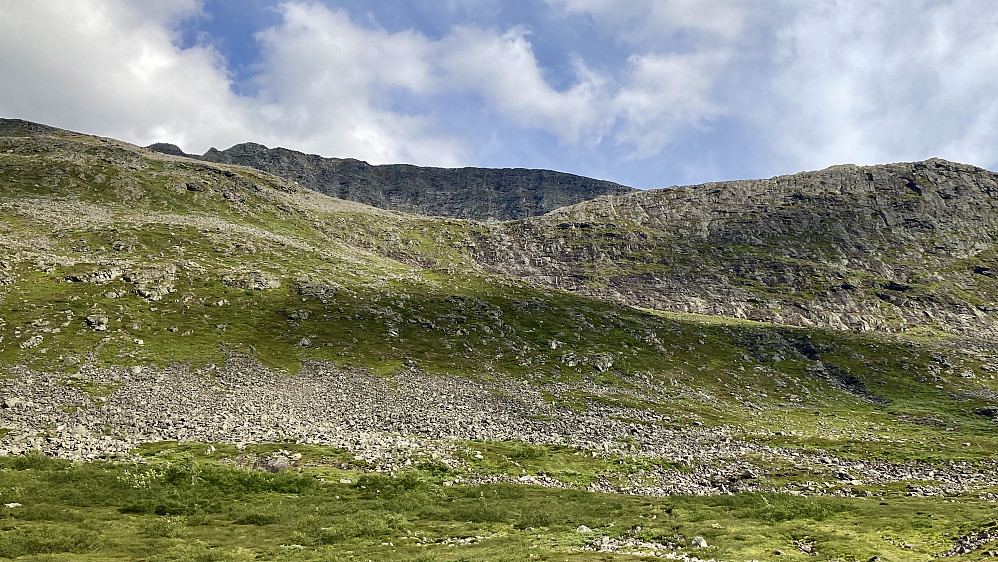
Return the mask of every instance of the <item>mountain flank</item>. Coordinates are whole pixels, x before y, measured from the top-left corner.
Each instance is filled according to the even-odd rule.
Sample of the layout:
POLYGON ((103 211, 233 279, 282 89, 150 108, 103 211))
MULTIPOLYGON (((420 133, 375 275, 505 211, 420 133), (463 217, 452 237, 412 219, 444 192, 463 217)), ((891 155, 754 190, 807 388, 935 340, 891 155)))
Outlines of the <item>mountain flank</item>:
POLYGON ((998 338, 996 334, 996 174, 941 160, 866 167, 844 166, 764 180, 719 183, 598 197, 536 216, 501 222, 409 214, 328 196, 254 167, 206 161, 16 120, 0 122, 0 559, 339 560, 619 560, 651 557, 691 561, 830 560, 978 561, 996 556, 998 481, 998 338))
POLYGON ((862 167, 846 165, 763 180, 732 181, 648 191, 601 198, 562 208, 543 216, 489 226, 474 240, 473 256, 491 270, 530 281, 651 309, 729 316, 785 324, 865 331, 933 330, 998 339, 998 174, 976 167, 933 159, 927 161, 862 167))
POLYGON ((212 148, 201 156, 187 155, 176 145, 157 143, 149 146, 150 150, 178 156, 185 156, 211 162, 246 166, 263 170, 324 194, 385 209, 425 215, 489 221, 514 220, 543 214, 557 208, 600 196, 628 193, 636 190, 616 183, 559 172, 533 169, 451 168, 422 167, 404 164, 374 165, 355 159, 328 158, 281 148, 270 148, 254 143, 243 143, 222 151, 212 148))

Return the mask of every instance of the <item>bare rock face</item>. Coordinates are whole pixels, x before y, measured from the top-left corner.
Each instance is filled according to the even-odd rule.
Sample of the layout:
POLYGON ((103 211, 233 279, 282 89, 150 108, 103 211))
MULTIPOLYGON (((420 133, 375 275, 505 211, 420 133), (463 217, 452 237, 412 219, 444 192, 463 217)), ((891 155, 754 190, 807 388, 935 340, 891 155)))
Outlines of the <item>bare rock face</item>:
POLYGON ((175 155, 182 155, 217 163, 242 165, 266 171, 324 194, 381 208, 424 215, 480 220, 514 220, 542 214, 558 208, 601 196, 628 193, 636 190, 616 183, 547 170, 470 168, 449 169, 403 165, 373 165, 354 159, 325 158, 282 148, 271 149, 255 143, 240 144, 223 151, 211 149, 201 157, 186 155, 173 145, 158 143, 147 147, 153 150, 175 155))
POLYGON ((680 312, 723 315, 803 326, 820 326, 840 329, 898 331, 922 327, 969 335, 998 336, 998 248, 998 174, 970 166, 934 159, 922 162, 863 167, 848 165, 764 180, 722 182, 598 198, 523 221, 490 226, 473 243, 475 258, 488 268, 528 280, 643 307, 680 312))

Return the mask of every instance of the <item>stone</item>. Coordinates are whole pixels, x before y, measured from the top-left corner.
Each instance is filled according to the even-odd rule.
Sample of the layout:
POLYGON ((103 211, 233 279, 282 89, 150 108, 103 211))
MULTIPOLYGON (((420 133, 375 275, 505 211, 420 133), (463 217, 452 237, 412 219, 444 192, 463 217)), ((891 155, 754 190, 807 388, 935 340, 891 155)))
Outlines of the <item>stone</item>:
POLYGON ((35 335, 20 343, 19 345, 21 349, 28 349, 37 348, 41 344, 43 340, 43 336, 39 335, 35 335))
POLYGON ((857 480, 854 476, 844 470, 840 470, 836 472, 835 477, 840 480, 846 481, 850 481, 857 480))
POLYGON ((589 533, 593 531, 591 528, 585 525, 581 525, 577 527, 576 532, 579 533, 589 533))
POLYGON ((268 471, 266 472, 277 473, 293 468, 293 464, 290 458, 283 456, 276 456, 261 458, 254 462, 253 468, 268 471))
POLYGON ((708 544, 705 538, 701 536, 696 536, 691 542, 691 546, 695 548, 707 548, 708 544))
POLYGON ((94 314, 86 317, 85 321, 88 326, 93 328, 96 331, 107 331, 109 320, 107 316, 102 314, 94 314))

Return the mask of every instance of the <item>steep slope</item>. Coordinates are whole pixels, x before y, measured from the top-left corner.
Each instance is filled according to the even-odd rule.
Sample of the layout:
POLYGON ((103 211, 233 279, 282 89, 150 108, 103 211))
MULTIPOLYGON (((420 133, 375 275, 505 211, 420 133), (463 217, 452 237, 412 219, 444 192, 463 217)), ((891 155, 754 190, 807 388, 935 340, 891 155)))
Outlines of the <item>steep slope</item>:
POLYGON ((495 270, 535 282, 653 309, 721 315, 804 326, 818 326, 865 331, 937 330, 998 338, 998 175, 979 168, 934 159, 923 162, 864 167, 844 166, 764 180, 724 182, 605 197, 557 210, 543 217, 493 226, 473 242, 475 259, 495 270))
MULTIPOLYGON (((381 208, 425 215, 481 220, 510 220, 539 215, 559 207, 590 199, 602 195, 627 193, 634 189, 611 182, 546 170, 467 168, 450 169, 399 165, 373 165, 354 159, 327 158, 281 148, 270 149, 259 144, 243 143, 222 151, 212 149, 198 158, 211 162, 241 165, 256 168, 299 183, 305 187, 338 198, 355 201, 381 208)), ((176 145, 157 143, 147 148, 173 155, 185 155, 176 145)))

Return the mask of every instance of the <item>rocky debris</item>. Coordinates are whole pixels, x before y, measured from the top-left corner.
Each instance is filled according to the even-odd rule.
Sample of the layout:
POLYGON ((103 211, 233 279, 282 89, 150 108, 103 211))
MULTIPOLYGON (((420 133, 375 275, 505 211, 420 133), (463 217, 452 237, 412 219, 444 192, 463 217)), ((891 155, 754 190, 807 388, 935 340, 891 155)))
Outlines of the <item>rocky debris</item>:
POLYGON ((972 411, 977 415, 992 418, 998 420, 998 408, 989 407, 987 408, 977 408, 972 411))
MULTIPOLYGON (((432 460, 458 470, 465 484, 504 482, 562 488, 575 487, 545 474, 475 474, 462 459, 466 440, 492 440, 572 446, 580 453, 606 458, 647 458, 683 465, 683 470, 655 464, 621 479, 621 474, 599 475, 588 491, 659 496, 674 494, 725 494, 746 491, 781 491, 801 495, 863 495, 851 489, 852 482, 808 482, 774 490, 765 485, 766 470, 745 460, 759 455, 832 477, 843 470, 871 485, 920 481, 934 482, 918 488, 919 495, 954 495, 994 484, 993 468, 956 462, 938 466, 867 461, 860 463, 794 449, 781 449, 732 438, 729 429, 670 424, 656 412, 589 401, 584 412, 553 404, 545 396, 573 396, 582 391, 599 397, 600 388, 592 383, 557 383, 534 385, 513 381, 488 383, 459 377, 426 376, 412 366, 388 378, 324 363, 307 363, 297 375, 279 375, 242 356, 234 355, 223 368, 209 367, 195 371, 181 365, 164 368, 99 368, 80 364, 76 383, 67 386, 65 375, 11 367, 9 377, 0 379, 0 426, 11 430, 0 438, 0 454, 19 454, 35 449, 49 455, 80 460, 127 456, 142 442, 177 441, 244 444, 288 441, 337 447, 351 452, 359 463, 374 470, 394 472, 432 460), (92 396, 80 390, 83 380, 114 390, 106 396, 92 396)), ((290 453, 280 452, 272 459, 245 458, 243 464, 267 470, 291 468, 297 460, 290 453)), ((652 395, 661 389, 650 384, 644 391, 652 395)))
POLYGON ((90 283, 98 285, 104 285, 112 282, 122 277, 124 271, 119 268, 111 268, 109 269, 102 269, 86 274, 75 274, 66 276, 67 280, 73 282, 81 282, 90 283))
POLYGON ((158 301, 168 294, 176 291, 174 285, 176 281, 178 268, 175 263, 153 265, 140 269, 131 270, 122 275, 122 279, 126 282, 135 284, 134 292, 141 297, 150 301, 158 301))
MULTIPOLYGON (((949 557, 970 554, 983 548, 988 545, 998 541, 998 528, 982 529, 962 536, 957 540, 955 545, 949 550, 939 555, 938 557, 949 557)), ((990 556, 995 556, 997 553, 990 551, 986 553, 990 556)))
POLYGON ((86 324, 90 327, 99 332, 103 332, 108 330, 109 319, 106 315, 99 313, 96 314, 88 315, 85 320, 86 324))
POLYGON ((297 460, 301 458, 300 454, 291 455, 288 451, 280 451, 269 456, 257 459, 253 465, 253 469, 258 469, 273 473, 283 472, 292 468, 296 465, 297 460))
POLYGON ((227 286, 232 287, 250 290, 261 290, 276 289, 281 286, 281 278, 262 271, 255 270, 239 274, 227 274, 222 277, 221 282, 227 286))
POLYGON ((581 550, 637 556, 652 556, 670 559, 686 560, 692 562, 698 559, 676 551, 680 546, 673 543, 662 543, 642 540, 632 537, 624 537, 612 538, 603 534, 599 539, 584 546, 581 550))
POLYGON ((343 288, 335 282, 325 282, 307 278, 299 278, 294 281, 293 288, 294 292, 299 295, 304 297, 316 299, 325 304, 330 299, 336 295, 343 288))
POLYGON ((30 337, 26 340, 20 343, 19 346, 22 349, 28 349, 37 348, 41 344, 43 340, 43 336, 39 335, 35 335, 30 337))
MULTIPOLYGON (((188 156, 211 162, 247 166, 263 170, 324 194, 385 209, 426 215, 481 220, 511 220, 540 215, 554 209, 603 195, 628 193, 636 190, 611 182, 546 170, 469 168, 452 169, 419 167, 410 165, 373 165, 354 159, 324 158, 282 148, 271 149, 255 143, 243 143, 222 151, 212 148, 200 157, 188 156)), ((147 148, 169 154, 177 154, 176 146, 158 143, 147 148)))
POLYGON ((814 548, 814 541, 807 539, 798 539, 794 541, 794 544, 799 551, 809 555, 816 556, 820 553, 814 548))

